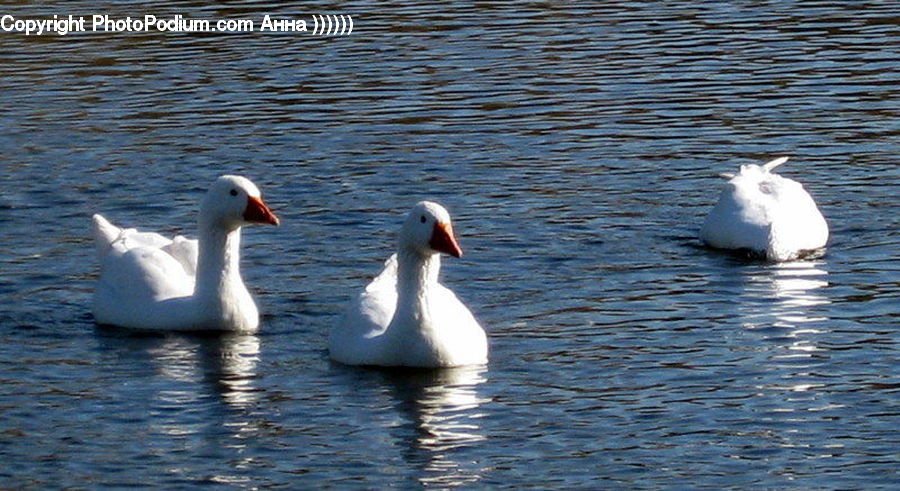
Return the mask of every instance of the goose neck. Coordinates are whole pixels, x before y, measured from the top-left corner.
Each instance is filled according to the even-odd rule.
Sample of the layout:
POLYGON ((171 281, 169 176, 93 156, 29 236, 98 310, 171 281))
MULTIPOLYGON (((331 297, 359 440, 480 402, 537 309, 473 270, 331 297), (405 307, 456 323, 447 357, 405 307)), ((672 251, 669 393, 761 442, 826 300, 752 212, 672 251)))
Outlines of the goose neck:
POLYGON ((201 222, 200 227, 198 262, 195 295, 202 297, 215 297, 220 298, 225 295, 229 288, 236 283, 242 283, 240 274, 239 257, 241 231, 239 227, 231 230, 207 224, 201 222))
POLYGON ((424 295, 430 285, 437 283, 440 266, 440 254, 423 254, 417 251, 401 249, 398 253, 398 302, 411 301, 424 295))

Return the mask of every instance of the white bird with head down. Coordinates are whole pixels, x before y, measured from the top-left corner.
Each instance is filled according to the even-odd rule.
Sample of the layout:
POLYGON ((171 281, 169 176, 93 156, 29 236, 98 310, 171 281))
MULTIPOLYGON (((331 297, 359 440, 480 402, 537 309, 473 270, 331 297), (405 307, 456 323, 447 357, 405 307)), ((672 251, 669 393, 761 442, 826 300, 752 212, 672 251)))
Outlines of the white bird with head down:
POLYGON ((417 204, 407 216, 400 232, 398 252, 385 262, 385 268, 365 289, 352 300, 330 334, 329 347, 331 359, 345 364, 358 365, 426 367, 444 367, 486 364, 488 351, 486 334, 468 309, 453 292, 438 282, 441 252, 460 258, 462 251, 454 237, 449 213, 437 203, 424 201, 417 204))
POLYGON ((775 167, 788 161, 786 156, 761 165, 742 165, 738 175, 724 174, 729 180, 717 203, 707 217, 700 231, 700 239, 710 247, 734 250, 745 249, 774 261, 785 261, 795 259, 805 253, 825 248, 828 237, 828 226, 812 198, 800 183, 771 172, 775 167))
POLYGON ((279 224, 278 219, 262 201, 258 188, 248 179, 237 176, 222 176, 215 181, 202 201, 198 218, 199 240, 189 240, 180 236, 170 239, 158 234, 116 227, 99 214, 93 216, 95 241, 101 264, 101 272, 93 298, 93 314, 97 323, 136 329, 163 330, 214 330, 252 332, 258 328, 259 318, 257 307, 241 278, 239 262, 241 227, 253 223, 279 224))

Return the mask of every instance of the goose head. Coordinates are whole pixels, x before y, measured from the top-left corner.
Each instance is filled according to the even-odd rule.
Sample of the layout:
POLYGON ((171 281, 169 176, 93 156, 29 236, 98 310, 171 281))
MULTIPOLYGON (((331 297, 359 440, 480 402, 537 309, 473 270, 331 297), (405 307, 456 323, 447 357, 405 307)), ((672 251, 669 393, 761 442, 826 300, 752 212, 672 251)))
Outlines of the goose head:
POLYGON ((252 223, 259 223, 275 225, 279 225, 279 220, 263 201, 259 189, 249 180, 240 176, 226 175, 218 178, 209 189, 201 205, 201 220, 228 230, 233 230, 252 223))
POLYGON ((450 216, 445 208, 435 202, 422 201, 415 205, 408 215, 401 229, 400 236, 400 249, 412 250, 423 256, 428 256, 442 252, 458 258, 462 256, 462 251, 454 237, 450 216))

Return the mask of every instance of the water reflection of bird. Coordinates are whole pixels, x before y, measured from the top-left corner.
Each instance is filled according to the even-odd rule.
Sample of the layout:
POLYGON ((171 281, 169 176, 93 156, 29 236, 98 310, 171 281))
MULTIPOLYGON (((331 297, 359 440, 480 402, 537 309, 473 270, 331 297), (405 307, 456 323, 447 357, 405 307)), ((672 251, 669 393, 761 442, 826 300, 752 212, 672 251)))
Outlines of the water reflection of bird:
POLYGON ((821 350, 818 346, 818 337, 824 330, 824 326, 828 319, 821 306, 831 302, 824 293, 824 288, 828 286, 827 273, 822 262, 804 261, 793 261, 775 264, 761 269, 752 268, 746 277, 746 296, 750 299, 758 299, 758 302, 745 302, 741 310, 744 326, 749 328, 772 327, 778 329, 778 339, 790 340, 790 344, 783 346, 788 351, 778 350, 772 354, 775 359, 793 359, 814 357, 821 350))
POLYGON ((216 343, 212 343, 203 357, 206 364, 205 374, 215 384, 222 399, 229 407, 236 409, 250 407, 258 401, 258 391, 255 385, 257 367, 259 360, 260 345, 259 338, 254 335, 231 334, 218 338, 216 343))
POLYGON ((397 428, 403 432, 397 437, 404 442, 404 459, 420 469, 419 483, 423 485, 446 487, 477 483, 481 478, 482 468, 473 467, 470 459, 460 460, 454 459, 454 452, 486 440, 478 420, 482 417, 480 406, 487 401, 478 394, 478 385, 486 381, 486 367, 462 367, 434 371, 382 371, 383 379, 388 383, 395 400, 395 406, 406 419, 406 423, 397 428))
MULTIPOLYGON (((258 401, 259 392, 255 385, 260 346, 259 339, 253 335, 239 335, 207 336, 174 334, 165 336, 160 342, 148 347, 148 353, 166 380, 161 384, 154 405, 159 410, 150 420, 155 433, 167 435, 171 441, 166 444, 178 448, 189 448, 192 454, 228 452, 236 462, 242 463, 248 458, 243 453, 259 434, 267 432, 268 422, 258 416, 251 417, 252 411, 258 401)), ((219 482, 243 482, 246 478, 238 467, 223 469, 209 479, 219 482)))
POLYGON ((752 283, 763 287, 768 297, 775 300, 774 308, 767 310, 777 319, 776 326, 780 327, 797 328, 801 327, 805 324, 827 320, 823 315, 816 315, 814 307, 831 302, 822 293, 821 289, 828 286, 827 271, 821 268, 821 263, 809 261, 795 261, 776 264, 750 276, 752 283))
MULTIPOLYGON (((259 338, 254 335, 246 335, 152 334, 138 333, 107 328, 102 328, 100 339, 105 348, 118 354, 127 366, 132 366, 135 373, 141 373, 143 380, 140 385, 145 391, 154 390, 146 395, 155 405, 188 410, 192 405, 208 401, 211 397, 224 403, 223 407, 238 410, 250 407, 258 401, 258 390, 255 385, 260 346, 259 338)), ((205 406, 212 410, 216 406, 205 406)))

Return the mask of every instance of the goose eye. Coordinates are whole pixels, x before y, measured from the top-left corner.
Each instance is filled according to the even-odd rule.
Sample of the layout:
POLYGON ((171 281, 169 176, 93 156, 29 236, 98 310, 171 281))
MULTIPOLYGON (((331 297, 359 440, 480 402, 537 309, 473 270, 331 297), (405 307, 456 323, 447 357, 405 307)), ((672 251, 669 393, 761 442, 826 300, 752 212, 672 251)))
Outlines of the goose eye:
POLYGON ((425 223, 427 220, 425 216, 423 214, 420 218, 420 221, 421 223, 425 223))
POLYGON ((236 189, 232 189, 230 192, 231 197, 232 196, 236 196, 238 195, 238 191, 236 189))

